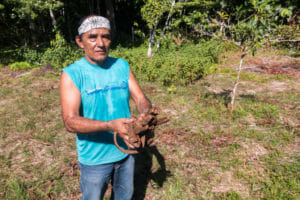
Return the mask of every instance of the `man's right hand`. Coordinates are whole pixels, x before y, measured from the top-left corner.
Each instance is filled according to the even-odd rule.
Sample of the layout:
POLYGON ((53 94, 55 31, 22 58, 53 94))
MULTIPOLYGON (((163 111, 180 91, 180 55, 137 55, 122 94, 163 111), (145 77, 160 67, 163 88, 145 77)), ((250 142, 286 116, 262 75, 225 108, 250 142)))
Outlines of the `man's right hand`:
POLYGON ((124 141, 129 148, 134 148, 134 146, 130 144, 128 139, 129 139, 127 127, 126 125, 133 122, 133 119, 127 118, 121 118, 117 119, 114 120, 110 121, 109 122, 109 129, 114 132, 117 132, 118 134, 124 141))

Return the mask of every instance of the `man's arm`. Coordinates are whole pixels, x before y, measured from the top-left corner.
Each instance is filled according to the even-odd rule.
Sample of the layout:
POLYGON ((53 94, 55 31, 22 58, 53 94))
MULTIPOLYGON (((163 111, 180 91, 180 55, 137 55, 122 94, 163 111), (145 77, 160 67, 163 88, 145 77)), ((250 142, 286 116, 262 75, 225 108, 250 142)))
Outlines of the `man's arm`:
POLYGON ((151 102, 150 101, 145 95, 142 91, 133 73, 130 68, 129 81, 129 89, 132 97, 136 105, 138 110, 140 114, 147 112, 152 106, 151 102))
POLYGON ((127 140, 127 130, 124 124, 131 122, 131 119, 122 118, 114 120, 108 122, 88 119, 80 116, 79 114, 79 110, 81 102, 81 94, 68 75, 63 71, 60 82, 60 93, 63 119, 66 129, 71 132, 88 133, 103 131, 111 131, 118 132, 122 138, 127 140))

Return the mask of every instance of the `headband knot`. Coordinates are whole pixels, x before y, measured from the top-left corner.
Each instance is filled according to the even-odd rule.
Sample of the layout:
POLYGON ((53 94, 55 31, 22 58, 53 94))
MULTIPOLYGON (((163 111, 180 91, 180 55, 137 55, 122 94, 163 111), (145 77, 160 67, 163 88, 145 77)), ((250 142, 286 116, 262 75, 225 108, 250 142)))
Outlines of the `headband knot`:
POLYGON ((83 22, 78 29, 78 34, 80 35, 86 32, 87 32, 92 29, 97 28, 106 28, 110 30, 110 23, 108 19, 104 17, 100 16, 91 16, 93 17, 89 17, 83 21, 83 22))

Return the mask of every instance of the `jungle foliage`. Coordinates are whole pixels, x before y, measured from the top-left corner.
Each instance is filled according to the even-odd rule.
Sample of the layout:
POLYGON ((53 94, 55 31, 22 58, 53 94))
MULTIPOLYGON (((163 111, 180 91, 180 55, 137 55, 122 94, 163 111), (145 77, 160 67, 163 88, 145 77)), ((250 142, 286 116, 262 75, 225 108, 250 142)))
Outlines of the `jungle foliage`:
POLYGON ((7 65, 17 62, 26 62, 31 65, 42 66, 48 63, 59 69, 66 66, 82 56, 82 51, 74 44, 78 20, 85 15, 98 14, 105 16, 110 19, 112 26, 113 39, 112 54, 126 58, 130 63, 139 77, 143 76, 147 80, 158 80, 165 85, 180 84, 186 84, 205 75, 217 61, 217 55, 224 43, 230 43, 239 48, 245 53, 251 52, 255 53, 257 49, 263 46, 277 45, 297 49, 299 41, 299 1, 295 0, 282 1, 278 0, 246 0, 240 1, 218 0, 214 1, 202 0, 136 0, 132 1, 118 0, 79 1, 59 0, 4 0, 0 5, 0 61, 1 65, 7 65))

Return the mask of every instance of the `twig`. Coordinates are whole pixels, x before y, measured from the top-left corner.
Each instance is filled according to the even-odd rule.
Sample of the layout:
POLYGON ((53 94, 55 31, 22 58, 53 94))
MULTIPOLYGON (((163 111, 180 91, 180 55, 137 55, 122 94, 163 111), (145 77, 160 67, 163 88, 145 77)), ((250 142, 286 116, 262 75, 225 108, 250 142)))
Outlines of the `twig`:
POLYGON ((32 73, 32 70, 31 72, 27 72, 16 76, 15 78, 19 78, 23 76, 28 75, 32 73))
POLYGON ((233 109, 235 97, 238 84, 239 84, 240 72, 241 74, 243 60, 246 55, 246 53, 245 53, 241 55, 240 63, 238 72, 236 81, 234 85, 234 87, 231 94, 231 109, 233 109))

